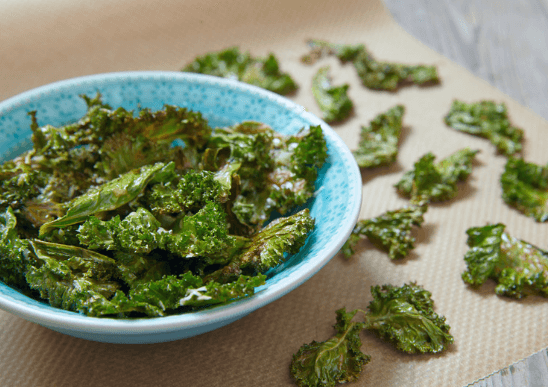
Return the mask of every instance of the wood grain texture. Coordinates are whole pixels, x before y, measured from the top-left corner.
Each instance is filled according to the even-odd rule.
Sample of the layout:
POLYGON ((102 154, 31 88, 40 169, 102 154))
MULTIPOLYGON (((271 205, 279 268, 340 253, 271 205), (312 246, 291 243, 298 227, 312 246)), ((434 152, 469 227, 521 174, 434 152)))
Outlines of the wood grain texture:
POLYGON ((544 118, 548 119, 548 29, 548 0, 383 0, 395 20, 408 32, 430 47, 457 63, 463 66, 477 76, 487 81, 500 90, 544 118))

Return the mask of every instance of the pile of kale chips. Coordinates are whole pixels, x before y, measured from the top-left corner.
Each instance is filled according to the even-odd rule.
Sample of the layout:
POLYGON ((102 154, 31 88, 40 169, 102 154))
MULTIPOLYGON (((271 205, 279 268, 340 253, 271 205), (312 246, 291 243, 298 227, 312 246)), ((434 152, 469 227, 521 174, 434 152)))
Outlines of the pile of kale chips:
POLYGON ((326 143, 320 126, 311 127, 291 136, 280 135, 263 123, 244 122, 231 127, 212 129, 200 113, 169 105, 156 112, 145 109, 137 113, 120 108, 114 110, 97 97, 82 96, 88 105, 87 112, 78 122, 61 127, 39 126, 35 111, 31 113, 33 149, 0 166, 0 280, 32 297, 48 301, 53 306, 94 316, 126 317, 159 316, 182 313, 248 296, 265 281, 265 273, 302 247, 315 224, 307 209, 298 210, 313 194, 318 171, 327 157, 326 143))

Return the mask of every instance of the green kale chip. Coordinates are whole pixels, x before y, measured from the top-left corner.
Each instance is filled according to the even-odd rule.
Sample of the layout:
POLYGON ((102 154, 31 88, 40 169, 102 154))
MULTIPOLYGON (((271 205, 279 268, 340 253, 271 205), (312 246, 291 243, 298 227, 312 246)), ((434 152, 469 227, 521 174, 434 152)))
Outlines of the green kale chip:
POLYGON ((263 273, 285 261, 287 257, 287 253, 297 253, 305 243, 307 237, 314 227, 314 220, 310 215, 309 209, 304 209, 295 214, 287 217, 277 218, 270 223, 249 240, 240 240, 245 247, 240 254, 235 257, 230 263, 206 277, 206 281, 215 281, 223 283, 232 281, 240 275, 245 274, 263 273))
POLYGON ((482 101, 475 103, 466 103, 458 100, 454 100, 450 109, 444 120, 447 125, 457 130, 474 135, 489 139, 496 147, 497 151, 507 156, 513 155, 521 151, 522 148, 523 130, 517 127, 512 126, 508 118, 507 108, 504 103, 496 103, 492 101, 482 101))
POLYGON ((352 111, 353 107, 353 103, 348 96, 347 91, 350 85, 346 84, 339 86, 332 86, 329 74, 330 66, 326 66, 319 69, 312 79, 312 93, 316 102, 323 114, 322 119, 329 123, 340 122, 348 118, 352 111))
POLYGON ((481 227, 474 227, 467 230, 468 238, 467 243, 470 248, 465 255, 464 259, 467 265, 467 270, 461 275, 464 281, 475 287, 482 285, 490 277, 498 283, 495 289, 496 294, 519 299, 531 294, 537 294, 548 297, 548 252, 521 240, 516 239, 504 231, 506 226, 500 223, 481 227))
POLYGON ((84 305, 98 297, 112 297, 121 285, 114 279, 116 272, 116 265, 113 259, 98 253, 78 247, 34 240, 30 242, 36 258, 36 263, 28 268, 26 275, 26 280, 32 289, 39 291, 41 297, 49 301, 52 306, 79 312, 84 312, 84 305))
POLYGON ((502 198, 507 204, 517 209, 521 212, 539 222, 546 222, 548 219, 548 164, 545 166, 540 166, 533 163, 525 162, 523 159, 510 157, 505 165, 505 169, 500 178, 502 190, 502 198))
POLYGON ((291 374, 299 386, 315 387, 320 386, 334 386, 339 383, 354 381, 358 379, 363 367, 371 358, 361 352, 360 332, 365 329, 373 332, 383 340, 393 343, 398 350, 409 353, 438 353, 447 349, 454 339, 449 332, 450 328, 444 317, 434 313, 431 293, 415 283, 411 283, 398 287, 388 285, 370 287, 373 298, 366 311, 358 309, 347 313, 344 307, 336 311, 337 323, 334 327, 337 333, 334 337, 323 342, 313 342, 303 345, 293 357, 290 367, 291 374), (357 312, 364 313, 364 322, 351 322, 357 312))
POLYGON ((109 316, 116 315, 122 317, 127 317, 143 314, 150 317, 160 317, 176 313, 183 308, 190 310, 229 302, 252 295, 256 288, 265 283, 265 276, 261 275, 253 277, 242 276, 234 282, 225 284, 212 283, 204 284, 201 278, 189 272, 179 276, 168 275, 160 279, 147 282, 141 282, 131 289, 128 296, 119 290, 110 300, 105 297, 98 297, 89 300, 83 306, 87 315, 94 316, 109 316))
POLYGON ((248 53, 241 53, 238 47, 233 47, 217 52, 213 52, 196 58, 190 63, 185 66, 181 71, 206 74, 227 78, 236 79, 274 92, 282 95, 286 95, 296 91, 298 87, 289 74, 280 71, 278 61, 274 54, 270 53, 267 58, 254 58, 248 53))
POLYGON ((189 211, 196 212, 206 204, 211 201, 222 203, 228 201, 229 190, 225 188, 221 182, 222 176, 223 175, 208 171, 194 171, 192 170, 187 172, 176 181, 169 181, 165 183, 160 183, 152 185, 150 190, 147 194, 147 203, 154 214, 172 214, 189 211))
POLYGON ((433 311, 433 302, 431 298, 431 293, 415 283, 411 283, 398 287, 390 285, 374 286, 370 289, 374 299, 368 305, 368 310, 365 315, 365 328, 375 333, 382 339, 394 343, 399 350, 409 353, 437 353, 446 349, 455 340, 449 333, 450 327, 445 322, 445 317, 440 316, 433 311))
POLYGON ((9 285, 16 286, 22 288, 26 287, 25 273, 27 268, 29 258, 29 244, 27 240, 19 238, 16 230, 17 220, 12 208, 8 207, 5 212, 0 213, 0 280, 9 285))
POLYGON ((148 254, 153 250, 163 245, 164 241, 163 236, 168 232, 162 229, 159 221, 147 210, 140 207, 137 211, 129 213, 122 221, 118 215, 107 221, 101 221, 96 216, 91 216, 78 228, 78 237, 81 244, 93 250, 117 250, 137 254, 148 254))
POLYGON ((424 221, 423 216, 428 207, 426 201, 410 205, 400 209, 387 212, 378 217, 358 221, 346 243, 342 246, 342 251, 346 258, 349 258, 354 252, 356 246, 361 239, 365 236, 374 244, 380 248, 388 252, 391 259, 400 259, 405 257, 410 250, 414 248, 415 239, 411 234, 412 226, 420 227, 424 221))
POLYGON ((364 322, 351 322, 357 311, 348 312, 343 308, 336 311, 337 317, 337 323, 333 326, 337 332, 335 336, 323 342, 313 342, 303 345, 293 357, 290 367, 290 371, 298 386, 306 387, 333 386, 339 383, 351 382, 358 379, 364 365, 370 361, 370 356, 361 352, 361 340, 359 335, 364 326, 364 322))
POLYGON ((327 158, 327 149, 321 126, 313 126, 294 135, 286 136, 276 133, 266 125, 253 122, 245 122, 234 126, 216 130, 208 144, 208 148, 218 151, 219 161, 215 162, 220 170, 227 167, 239 176, 239 190, 231 209, 241 224, 247 225, 256 231, 268 220, 274 211, 282 215, 294 208, 305 203, 312 195, 315 189, 314 185, 319 169, 327 158))
POLYGON ((405 109, 402 105, 397 105, 388 110, 386 113, 381 113, 370 122, 370 127, 362 126, 360 136, 358 147, 353 153, 357 163, 361 167, 368 168, 392 164, 396 159, 398 152, 398 144, 400 137, 402 126, 402 120, 405 109))
POLYGON ((307 55, 300 59, 305 63, 311 64, 323 56, 330 55, 335 55, 343 62, 352 62, 361 80, 363 85, 370 89, 394 91, 400 87, 409 84, 427 85, 436 84, 440 82, 435 66, 415 65, 406 65, 397 63, 383 62, 377 61, 367 49, 364 45, 348 45, 334 44, 318 40, 310 40, 308 43, 312 51, 307 55))
POLYGON ((430 152, 420 158, 414 165, 414 169, 405 173, 402 178, 395 186, 400 194, 413 200, 417 200, 424 199, 433 202, 437 202, 449 200, 453 198, 457 195, 457 183, 466 179, 472 171, 472 162, 475 156, 480 151, 464 148, 452 154, 438 163, 434 163, 435 156, 430 152))
POLYGON ((83 222, 90 216, 102 212, 116 209, 135 199, 144 189, 149 182, 153 179, 155 174, 161 171, 166 165, 162 163, 157 163, 153 165, 143 167, 140 169, 131 171, 94 189, 74 199, 70 204, 65 215, 40 227, 40 234, 42 235, 54 228, 60 228, 83 222))

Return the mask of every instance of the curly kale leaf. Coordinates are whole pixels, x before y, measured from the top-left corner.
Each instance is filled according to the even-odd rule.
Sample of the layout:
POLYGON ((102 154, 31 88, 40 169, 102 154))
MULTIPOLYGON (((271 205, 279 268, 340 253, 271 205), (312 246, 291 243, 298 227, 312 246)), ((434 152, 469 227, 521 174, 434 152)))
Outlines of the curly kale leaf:
POLYGON ((364 86, 371 89, 378 90, 385 90, 394 91, 406 84, 413 84, 423 85, 436 84, 440 81, 435 66, 415 65, 408 65, 396 63, 382 62, 376 60, 364 45, 348 45, 334 44, 318 40, 310 40, 308 44, 311 48, 311 53, 301 58, 304 63, 312 63, 324 56, 331 55, 335 55, 343 62, 352 62, 364 86))
POLYGON ((10 160, 0 166, 0 209, 4 209, 10 205, 13 209, 21 207, 21 205, 31 199, 40 195, 43 189, 47 184, 49 180, 48 174, 43 171, 33 169, 28 165, 23 162, 24 161, 20 159, 16 161, 10 160))
POLYGON ((401 104, 390 109, 385 113, 380 114, 371 121, 369 127, 363 126, 361 128, 360 139, 357 150, 352 151, 357 163, 361 167, 368 168, 391 164, 395 161, 398 153, 398 144, 400 137, 402 126, 402 120, 405 109, 401 104))
POLYGON ((318 171, 322 166, 327 158, 327 150, 326 141, 320 126, 312 126, 307 129, 303 129, 293 136, 277 136, 271 151, 274 162, 274 168, 268 175, 268 181, 270 185, 270 193, 268 202, 274 203, 273 208, 283 215, 297 206, 302 205, 312 196, 315 190, 315 182, 318 175, 318 171))
POLYGON ((406 84, 414 84, 423 85, 438 84, 440 81, 435 66, 417 65, 406 65, 398 63, 382 62, 376 60, 369 52, 363 49, 356 58, 352 61, 362 82, 363 85, 370 89, 394 91, 406 84))
POLYGON ((241 53, 237 47, 233 47, 222 51, 210 53, 195 58, 194 61, 186 65, 181 71, 207 74, 227 78, 232 78, 284 95, 294 92, 298 87, 294 80, 286 73, 280 71, 277 58, 271 53, 265 58, 254 58, 248 53, 241 53))
POLYGON ((230 186, 226 187, 219 181, 225 177, 219 174, 208 171, 188 171, 176 181, 170 181, 166 183, 160 183, 152 185, 149 192, 147 192, 147 203, 150 207, 152 212, 156 214, 175 214, 188 211, 195 212, 211 201, 222 203, 228 200, 230 186))
POLYGON ((239 175, 239 191, 232 205, 231 210, 241 224, 249 226, 257 231, 271 215, 275 211, 283 215, 297 206, 304 204, 312 195, 315 189, 314 185, 319 169, 327 158, 327 145, 320 126, 315 126, 302 130, 295 135, 287 136, 277 134, 268 126, 253 122, 246 122, 232 127, 216 130, 207 147, 213 150, 227 149, 228 155, 220 151, 216 153, 223 156, 219 161, 208 163, 219 165, 220 171, 224 168, 239 175))
POLYGON ((187 215, 180 218, 174 227, 169 233, 165 234, 165 249, 182 257, 193 257, 200 256, 210 264, 224 264, 230 260, 243 246, 246 242, 246 238, 239 237, 228 234, 228 225, 226 213, 220 204, 213 202, 208 203, 194 215, 187 215))
POLYGON ((496 294, 519 299, 533 293, 548 297, 548 251, 536 247, 526 242, 517 239, 504 232, 505 225, 501 223, 482 227, 475 227, 467 230, 468 238, 467 243, 470 248, 465 255, 464 259, 467 264, 467 269, 462 275, 463 280, 473 286, 479 286, 490 278, 498 282, 495 290, 496 294))
POLYGON ((135 211, 130 213, 122 221, 118 215, 107 221, 102 221, 94 216, 89 217, 78 229, 78 237, 81 244, 93 250, 117 250, 137 254, 148 254, 153 250, 163 245, 164 239, 164 235, 168 233, 161 228, 160 222, 146 209, 140 207, 135 211))
POLYGON ((31 288, 38 291, 43 299, 47 299, 52 306, 79 312, 84 312, 84 304, 100 297, 111 297, 120 287, 119 283, 114 280, 116 265, 114 260, 101 254, 78 247, 34 240, 30 242, 36 258, 36 263, 29 266, 26 275, 26 280, 31 288))
POLYGON ((95 170, 99 175, 108 179, 115 178, 122 174, 134 169, 161 161, 165 162, 174 161, 182 168, 185 161, 185 155, 196 149, 204 146, 211 133, 212 129, 199 112, 194 112, 184 108, 169 105, 165 105, 163 109, 153 112, 148 109, 141 110, 138 116, 134 117, 131 112, 126 112, 120 108, 115 111, 106 111, 105 114, 115 117, 123 113, 126 117, 114 133, 104 140, 98 151, 100 159, 95 165, 95 170), (181 140, 187 145, 184 149, 172 146, 173 140, 181 140))
POLYGON ((4 212, 0 214, 0 278, 4 283, 24 288, 26 284, 25 276, 25 272, 27 268, 29 253, 29 244, 27 240, 19 238, 16 230, 17 220, 10 206, 4 212))
POLYGON ((206 281, 215 281, 223 283, 232 281, 240 275, 245 274, 263 273, 285 261, 288 254, 297 253, 305 243, 307 237, 314 227, 314 220, 311 216, 307 208, 293 215, 279 218, 273 221, 248 241, 243 242, 245 249, 227 265, 206 277, 206 281))
POLYGON ((104 297, 98 297, 91 299, 83 305, 84 313, 90 316, 104 316, 117 315, 123 317, 130 317, 136 314, 143 314, 153 317, 159 317, 177 313, 182 308, 195 308, 225 303, 252 295, 256 288, 264 284, 265 276, 252 277, 242 276, 235 282, 226 284, 210 283, 204 286, 203 279, 188 272, 180 276, 168 275, 160 279, 147 282, 140 282, 130 289, 127 295, 119 290, 112 298, 104 297))
POLYGON ((353 103, 348 96, 347 91, 350 85, 346 84, 339 86, 332 86, 329 74, 330 66, 326 66, 319 69, 312 79, 312 93, 319 107, 323 114, 322 118, 328 123, 339 122, 348 118, 353 108, 353 103))
POLYGON ((500 178, 502 190, 502 198, 507 204, 517 209, 521 212, 539 222, 544 222, 548 220, 548 164, 545 166, 540 166, 533 163, 526 162, 522 159, 510 157, 505 165, 505 169, 500 178))
POLYGON ((334 386, 339 383, 351 382, 357 380, 363 368, 370 360, 370 356, 361 352, 361 340, 359 335, 364 326, 364 322, 351 322, 358 310, 347 313, 344 308, 337 310, 337 323, 333 326, 337 332, 335 336, 323 342, 314 342, 303 345, 293 357, 290 368, 291 374, 299 386, 305 387, 334 386))
POLYGON ((452 154, 438 163, 434 163, 435 156, 431 153, 428 153, 419 159, 414 165, 414 169, 405 173, 402 178, 395 186, 400 194, 415 200, 422 198, 434 202, 449 200, 453 198, 457 195, 457 183, 466 179, 472 171, 472 162, 478 150, 471 150, 467 147, 452 154))
POLYGON ((365 315, 365 328, 377 334, 381 339, 392 342, 399 350, 409 353, 436 353, 444 350, 455 340, 449 333, 450 327, 445 322, 445 317, 440 316, 433 311, 433 302, 431 298, 431 293, 414 283, 396 287, 391 285, 375 286, 371 288, 373 299, 368 306, 368 310, 365 315))
POLYGON ((349 45, 329 43, 325 41, 312 39, 307 41, 310 51, 309 53, 301 57, 302 62, 309 65, 313 64, 320 59, 327 56, 337 56, 342 62, 353 61, 361 52, 365 50, 365 46, 363 44, 355 45, 349 45))
POLYGON ((40 227, 40 234, 42 235, 55 228, 60 228, 75 224, 84 222, 89 216, 102 212, 116 209, 133 200, 141 193, 149 182, 154 178, 155 174, 159 172, 167 166, 163 163, 157 163, 153 165, 142 167, 141 169, 131 171, 96 188, 89 191, 73 200, 70 204, 65 215, 53 221, 46 223, 40 227))
POLYGON ((405 257, 410 250, 414 248, 415 239, 411 234, 412 226, 420 227, 424 221, 423 215, 428 209, 426 202, 422 202, 418 204, 412 204, 401 209, 387 212, 378 217, 358 221, 351 234, 342 249, 343 253, 347 259, 354 253, 355 245, 365 236, 374 244, 380 248, 388 252, 391 259, 400 259, 405 257))
POLYGON ((522 148, 523 130, 517 127, 512 126, 508 118, 507 108, 504 103, 496 103, 492 101, 482 101, 469 104, 458 100, 454 100, 449 112, 445 117, 445 123, 449 126, 460 131, 489 139, 496 147, 499 152, 507 156, 513 155, 521 151, 522 148))

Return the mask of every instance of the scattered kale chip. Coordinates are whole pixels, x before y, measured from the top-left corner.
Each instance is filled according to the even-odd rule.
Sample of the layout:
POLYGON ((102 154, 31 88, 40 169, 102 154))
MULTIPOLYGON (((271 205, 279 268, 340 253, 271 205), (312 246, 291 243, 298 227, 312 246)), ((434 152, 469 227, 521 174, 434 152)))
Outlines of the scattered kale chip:
POLYGON ((401 104, 393 107, 386 112, 380 114, 371 121, 369 126, 361 126, 360 139, 357 149, 353 153, 357 163, 360 167, 369 168, 391 164, 395 161, 398 153, 398 144, 400 137, 402 126, 402 120, 405 109, 401 104))
POLYGON ((467 147, 454 153, 437 163, 434 163, 435 157, 432 153, 428 153, 420 158, 414 165, 414 169, 405 173, 402 178, 395 186, 400 194, 413 200, 427 200, 433 202, 445 201, 454 198, 457 194, 457 183, 466 180, 472 171, 472 162, 479 150, 471 150, 467 147))
POLYGON ((356 246, 361 239, 365 236, 374 244, 380 248, 388 252, 390 259, 400 259, 405 257, 410 250, 414 248, 415 239, 411 234, 412 226, 420 227, 424 221, 423 215, 428 209, 427 203, 424 201, 420 203, 414 203, 401 209, 393 211, 389 211, 377 217, 361 220, 356 224, 350 236, 342 248, 343 255, 348 258, 353 254, 356 246))
POLYGON ((531 294, 537 294, 548 297, 548 252, 516 238, 505 232, 505 225, 500 223, 479 227, 474 227, 467 230, 468 239, 467 243, 470 248, 465 254, 464 259, 467 265, 467 270, 462 273, 462 280, 477 288, 491 278, 497 282, 495 290, 496 294, 519 299, 531 294))
POLYGON ((431 297, 431 293, 415 283, 411 283, 398 287, 388 285, 372 287, 371 291, 373 299, 368 306, 368 310, 365 314, 365 328, 375 333, 382 339, 393 343, 399 350, 409 353, 436 353, 446 350, 454 340, 449 332, 450 327, 445 321, 445 317, 436 314, 433 309, 433 301, 431 297))
POLYGON ((490 140, 492 144, 496 146, 498 152, 506 156, 510 156, 520 152, 522 148, 523 130, 511 124, 508 117, 507 109, 504 103, 496 103, 492 101, 482 101, 475 103, 466 103, 458 100, 454 100, 450 109, 444 120, 447 125, 457 130, 474 135, 486 138, 490 140))
POLYGON ((350 45, 334 44, 318 40, 310 40, 308 44, 311 50, 310 53, 301 58, 302 62, 309 64, 313 63, 320 58, 324 56, 331 55, 337 56, 341 62, 352 62, 364 86, 371 89, 394 91, 407 84, 429 85, 436 84, 440 82, 436 67, 423 65, 407 65, 403 64, 377 61, 363 44, 357 45, 350 45))
POLYGON ((84 97, 89 110, 77 123, 61 127, 39 126, 36 113, 31 113, 34 149, 0 166, 0 280, 53 306, 92 316, 129 318, 166 316, 218 305, 252 295, 266 280, 265 273, 283 263, 290 255, 298 252, 314 228, 314 221, 308 209, 296 210, 313 195, 318 171, 328 156, 326 142, 320 126, 304 129, 295 135, 281 135, 260 122, 243 122, 232 127, 212 129, 199 113, 168 105, 159 111, 141 110, 138 115, 120 108, 114 110, 97 97, 84 97))
POLYGON ((517 209, 521 212, 539 222, 546 222, 548 219, 548 164, 545 166, 540 166, 533 163, 527 162, 520 158, 516 158, 510 157, 505 165, 505 169, 500 178, 502 190, 502 198, 507 204, 517 209))
POLYGON ((357 380, 363 368, 370 360, 370 356, 363 353, 360 348, 362 344, 359 335, 364 326, 364 322, 351 322, 357 311, 348 312, 343 308, 336 311, 337 323, 333 326, 338 333, 333 337, 323 342, 314 342, 303 345, 293 357, 290 368, 291 374, 299 386, 334 386, 339 383, 351 382, 357 380))
POLYGON ((340 122, 348 118, 352 111, 353 107, 353 103, 348 96, 347 91, 350 85, 346 84, 339 86, 332 86, 329 74, 330 66, 326 66, 319 69, 312 79, 312 93, 319 107, 323 114, 322 118, 329 123, 340 122))
POLYGON ((238 47, 233 47, 222 51, 210 53, 196 58, 190 63, 185 66, 181 71, 206 74, 227 78, 233 78, 274 92, 282 95, 286 95, 296 91, 298 87, 294 80, 286 73, 280 71, 277 58, 271 53, 265 58, 254 58, 248 53, 241 53, 238 47))
POLYGON ((334 327, 337 332, 335 336, 323 342, 313 342, 303 345, 293 357, 290 367, 291 374, 299 386, 334 386, 339 383, 351 382, 358 379, 365 364, 372 358, 361 351, 360 332, 365 329, 374 333, 382 339, 395 345, 398 350, 408 353, 438 353, 447 349, 455 340, 449 332, 450 328, 443 317, 434 312, 434 306, 431 293, 415 283, 410 283, 399 287, 388 285, 371 287, 372 299, 366 312, 358 309, 347 313, 344 307, 337 311, 337 323, 334 327), (352 320, 358 312, 363 313, 364 321, 360 322, 352 320))

